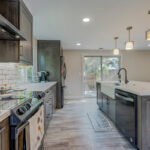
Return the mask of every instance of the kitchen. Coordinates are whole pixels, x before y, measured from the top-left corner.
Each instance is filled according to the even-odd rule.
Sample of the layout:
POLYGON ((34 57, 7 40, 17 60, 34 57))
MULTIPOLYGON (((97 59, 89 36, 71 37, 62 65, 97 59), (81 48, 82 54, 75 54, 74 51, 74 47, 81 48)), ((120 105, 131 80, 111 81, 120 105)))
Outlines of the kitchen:
POLYGON ((150 150, 150 141, 149 143, 150 133, 149 127, 150 123, 149 119, 150 83, 150 32, 149 28, 150 24, 150 2, 146 0, 142 1, 118 1, 111 0, 109 3, 104 0, 84 1, 50 0, 0 0, 0 101, 0 150, 7 150, 101 150, 133 150, 137 149, 142 150, 150 150))

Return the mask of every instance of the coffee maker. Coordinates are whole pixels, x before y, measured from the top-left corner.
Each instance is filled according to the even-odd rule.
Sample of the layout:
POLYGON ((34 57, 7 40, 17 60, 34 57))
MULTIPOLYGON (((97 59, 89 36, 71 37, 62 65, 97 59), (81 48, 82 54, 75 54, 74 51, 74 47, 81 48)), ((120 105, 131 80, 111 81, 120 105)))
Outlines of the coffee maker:
POLYGON ((48 75, 49 77, 49 72, 45 71, 42 71, 38 72, 39 81, 42 82, 46 82, 47 80, 48 75))

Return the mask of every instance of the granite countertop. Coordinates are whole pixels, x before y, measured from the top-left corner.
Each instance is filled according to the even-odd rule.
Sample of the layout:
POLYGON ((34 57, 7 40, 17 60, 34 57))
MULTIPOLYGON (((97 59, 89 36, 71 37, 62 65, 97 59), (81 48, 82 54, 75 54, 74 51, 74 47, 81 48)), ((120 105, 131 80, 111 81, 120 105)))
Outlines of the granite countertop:
POLYGON ((26 102, 22 99, 21 100, 15 99, 13 99, 15 100, 1 100, 0 103, 0 122, 3 121, 3 120, 11 115, 11 110, 16 107, 22 103, 26 102))
POLYGON ((117 86, 116 89, 118 89, 129 92, 135 94, 139 96, 150 96, 150 82, 146 82, 136 81, 132 81, 127 84, 122 84, 121 86, 117 86))
MULTIPOLYGON (((19 99, 21 100, 15 99, 13 100, 0 100, 0 122, 4 120, 6 118, 10 116, 11 112, 11 110, 19 105, 24 102, 24 99, 19 99)), ((39 92, 43 91, 44 92, 52 87, 58 83, 56 82, 43 82, 41 83, 31 83, 18 86, 17 87, 16 89, 18 90, 20 89, 24 90, 28 92, 28 91, 32 92, 36 91, 34 92, 39 92)))
POLYGON ((126 84, 123 83, 119 85, 119 86, 115 84, 117 82, 111 81, 113 82, 98 81, 96 82, 100 82, 102 85, 102 92, 104 92, 104 94, 109 94, 107 95, 113 98, 115 98, 115 89, 119 89, 125 91, 135 94, 139 96, 150 96, 150 82, 134 81, 130 81, 128 82, 130 83, 126 84))
POLYGON ((38 92, 43 91, 43 92, 49 89, 58 83, 56 82, 42 82, 38 83, 31 83, 20 85, 17 86, 17 89, 21 88, 19 89, 25 89, 27 91, 34 91, 38 92))

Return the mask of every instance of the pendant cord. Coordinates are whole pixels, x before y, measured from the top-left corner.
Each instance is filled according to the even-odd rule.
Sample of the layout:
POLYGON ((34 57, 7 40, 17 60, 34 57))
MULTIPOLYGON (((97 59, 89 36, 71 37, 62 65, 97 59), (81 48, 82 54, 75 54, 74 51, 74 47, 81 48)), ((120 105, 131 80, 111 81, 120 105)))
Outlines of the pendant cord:
POLYGON ((130 28, 129 30, 129 43, 130 41, 130 28))

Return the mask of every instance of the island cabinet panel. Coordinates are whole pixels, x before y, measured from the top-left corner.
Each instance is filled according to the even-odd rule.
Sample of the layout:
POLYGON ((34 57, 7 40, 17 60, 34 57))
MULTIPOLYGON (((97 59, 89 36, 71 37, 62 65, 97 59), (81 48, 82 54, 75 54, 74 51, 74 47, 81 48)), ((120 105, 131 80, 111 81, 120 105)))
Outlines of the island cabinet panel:
POLYGON ((0 0, 0 14, 1 14, 17 28, 23 33, 26 39, 26 41, 0 40, 0 47, 1 47, 0 51, 1 53, 0 58, 0 62, 11 62, 27 64, 32 65, 32 61, 33 45, 33 39, 32 30, 33 18, 30 12, 23 2, 23 0, 0 0))
POLYGON ((116 115, 116 100, 113 99, 108 97, 108 102, 109 100, 108 105, 108 115, 113 122, 115 123, 116 115))
POLYGON ((9 131, 10 133, 9 128, 9 118, 7 118, 1 122, 0 123, 0 142, 1 140, 0 145, 0 150, 9 150, 9 146, 10 142, 9 137, 9 131))
POLYGON ((108 101, 108 97, 106 95, 102 94, 103 106, 102 110, 103 110, 104 113, 108 114, 108 104, 109 106, 108 101))
POLYGON ((101 110, 103 106, 102 96, 101 91, 101 83, 97 83, 96 85, 97 87, 97 103, 100 108, 101 110))
POLYGON ((103 93, 101 91, 101 83, 98 82, 97 85, 97 103, 101 111, 102 110, 115 124, 116 114, 116 100, 111 98, 103 93))
POLYGON ((141 141, 141 150, 150 150, 150 97, 142 97, 141 100, 141 105, 142 103, 141 110, 141 125, 142 129, 141 134, 142 132, 141 141))

